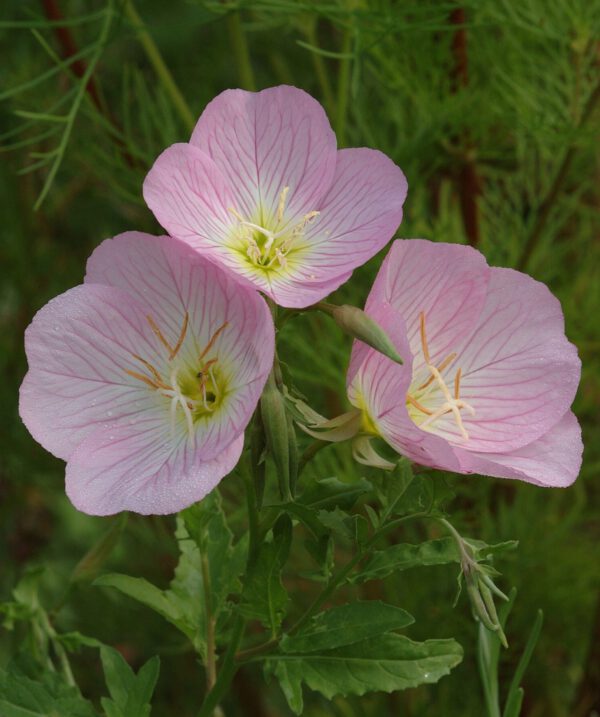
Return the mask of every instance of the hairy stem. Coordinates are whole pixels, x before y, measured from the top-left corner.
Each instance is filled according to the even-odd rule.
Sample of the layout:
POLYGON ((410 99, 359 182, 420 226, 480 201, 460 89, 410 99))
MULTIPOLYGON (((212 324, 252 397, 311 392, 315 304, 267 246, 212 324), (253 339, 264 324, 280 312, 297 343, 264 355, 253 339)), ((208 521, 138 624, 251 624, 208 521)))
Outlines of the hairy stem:
POLYGON ((205 550, 202 550, 201 559, 201 566, 206 617, 206 632, 207 650, 206 669, 207 687, 209 691, 214 687, 216 680, 216 662, 215 639, 215 618, 212 611, 212 595, 210 574, 207 554, 205 550))
POLYGON ((217 679, 214 685, 207 695, 197 717, 213 717, 213 714, 220 701, 226 693, 239 667, 235 660, 235 655, 237 651, 245 630, 245 620, 240 614, 236 619, 233 629, 228 648, 223 658, 217 679))

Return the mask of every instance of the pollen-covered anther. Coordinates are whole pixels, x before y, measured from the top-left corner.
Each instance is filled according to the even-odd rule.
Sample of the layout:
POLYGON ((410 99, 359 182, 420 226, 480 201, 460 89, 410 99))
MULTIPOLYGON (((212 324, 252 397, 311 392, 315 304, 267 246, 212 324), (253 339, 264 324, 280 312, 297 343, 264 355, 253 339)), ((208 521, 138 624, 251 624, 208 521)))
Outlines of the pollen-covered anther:
POLYGON ((279 268, 284 270, 288 265, 288 255, 303 236, 307 227, 321 212, 314 210, 307 213, 294 223, 285 220, 285 211, 290 187, 285 185, 279 196, 276 212, 269 222, 262 218, 260 223, 246 219, 235 208, 231 207, 227 210, 237 219, 236 241, 241 243, 238 250, 258 268, 267 269, 279 268), (272 224, 264 227, 262 223, 272 224))
POLYGON ((422 392, 418 398, 422 398, 430 393, 433 384, 440 389, 445 400, 435 411, 430 410, 411 394, 407 394, 406 401, 427 416, 418 426, 425 428, 447 413, 452 413, 463 439, 468 441, 469 435, 463 424, 461 409, 467 410, 471 415, 475 415, 475 409, 465 401, 460 398, 460 386, 462 369, 458 368, 454 380, 454 391, 453 396, 442 375, 442 371, 450 365, 457 357, 456 353, 449 354, 437 367, 431 363, 425 323, 425 313, 421 312, 419 316, 421 345, 426 366, 430 374, 429 378, 417 387, 416 392, 422 392))

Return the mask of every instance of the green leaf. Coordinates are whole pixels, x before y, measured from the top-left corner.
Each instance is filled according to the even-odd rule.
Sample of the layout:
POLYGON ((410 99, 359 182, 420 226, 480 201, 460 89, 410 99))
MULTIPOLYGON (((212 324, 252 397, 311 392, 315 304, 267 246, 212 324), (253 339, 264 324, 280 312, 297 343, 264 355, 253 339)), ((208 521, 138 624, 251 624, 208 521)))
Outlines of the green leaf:
POLYGON ((238 577, 243 569, 243 560, 245 556, 245 550, 233 549, 233 535, 227 524, 222 508, 220 496, 216 490, 200 502, 195 504, 181 513, 187 532, 196 545, 202 555, 206 556, 208 563, 208 574, 210 582, 211 608, 215 619, 223 608, 229 594, 240 587, 238 577))
POLYGON ((288 600, 288 596, 281 582, 281 572, 289 553, 292 535, 292 525, 289 516, 283 514, 274 525, 272 532, 272 539, 268 542, 264 542, 254 562, 250 567, 239 607, 240 612, 247 618, 258 620, 274 634, 282 622, 288 600))
POLYGON ((115 588, 124 594, 142 603, 162 616, 187 636, 202 657, 206 657, 206 628, 207 620, 204 598, 204 584, 201 545, 208 560, 208 571, 211 583, 211 607, 214 620, 225 608, 227 595, 239 587, 238 577, 242 571, 246 549, 244 540, 232 547, 232 537, 222 512, 218 494, 214 493, 200 503, 183 512, 179 518, 176 533, 181 553, 174 577, 168 589, 162 590, 144 579, 117 574, 103 575, 95 581, 95 585, 115 588))
POLYGON ((302 683, 331 699, 337 695, 362 695, 370 691, 391 692, 438 681, 462 660, 462 648, 453 640, 430 640, 420 643, 414 642, 403 636, 392 634, 385 634, 332 650, 313 653, 271 655, 265 659, 265 674, 276 676, 294 714, 301 714, 303 708, 302 683))
MULTIPOLYGON (((353 582, 361 583, 371 580, 384 578, 397 571, 405 570, 413 567, 439 565, 451 563, 460 563, 459 551, 453 538, 449 537, 427 541, 419 544, 397 544, 380 551, 376 551, 366 563, 361 571, 349 579, 353 582)), ((475 560, 483 560, 495 555, 515 548, 518 543, 514 541, 508 541, 492 545, 488 545, 482 541, 471 539, 464 540, 471 547, 475 560)))
POLYGON ((343 510, 350 510, 360 497, 370 492, 373 486, 368 480, 362 479, 349 483, 343 482, 335 477, 330 477, 321 480, 317 480, 309 484, 297 501, 302 505, 317 509, 332 509, 338 507, 343 510))
POLYGON ((43 672, 38 679, 32 679, 14 668, 8 671, 0 670, 0 716, 5 717, 97 717, 96 713, 90 703, 81 696, 76 687, 68 684, 61 675, 55 672, 47 671, 43 672))
POLYGON ((384 578, 395 572, 418 566, 439 565, 460 561, 460 557, 455 541, 451 538, 442 538, 418 544, 397 544, 380 551, 376 551, 366 563, 361 571, 351 578, 352 582, 362 583, 371 580, 384 578))
POLYGON ((121 654, 117 650, 103 645, 100 652, 105 677, 108 689, 112 699, 102 698, 101 703, 107 717, 149 717, 151 709, 150 702, 158 677, 160 666, 160 659, 156 655, 144 664, 136 675, 121 654))
POLYGON ((295 652, 301 653, 332 649, 364 640, 370 637, 406 627, 414 622, 414 618, 408 613, 400 608, 377 601, 361 601, 341 606, 334 607, 314 616, 302 630, 293 636, 284 636, 280 644, 281 650, 286 653, 295 652))
POLYGON ((70 632, 61 634, 57 634, 55 639, 64 647, 67 652, 78 652, 83 647, 98 648, 102 647, 102 643, 97 639, 84 635, 77 631, 70 632))
POLYGON ((73 583, 78 582, 92 580, 98 573, 110 555, 117 544, 126 525, 128 518, 127 513, 123 513, 111 522, 110 526, 94 545, 93 545, 79 562, 74 569, 70 579, 73 583))

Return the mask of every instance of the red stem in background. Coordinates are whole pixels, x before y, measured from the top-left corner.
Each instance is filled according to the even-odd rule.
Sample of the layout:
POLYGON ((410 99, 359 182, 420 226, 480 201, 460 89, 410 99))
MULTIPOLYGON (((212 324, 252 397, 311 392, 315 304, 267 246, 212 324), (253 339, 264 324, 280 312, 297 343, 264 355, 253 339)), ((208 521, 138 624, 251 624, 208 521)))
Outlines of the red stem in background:
MULTIPOLYGON (((457 181, 461 212, 466 235, 470 245, 475 246, 479 243, 480 233, 477 197, 481 189, 481 185, 475 162, 471 156, 471 148, 467 133, 465 133, 464 142, 466 149, 466 155, 458 174, 457 181)), ((467 44, 466 15, 464 8, 457 8, 450 14, 450 23, 457 26, 452 42, 452 53, 454 57, 454 67, 452 73, 452 90, 455 94, 462 88, 467 87, 469 81, 467 44)))
MULTIPOLYGON (((78 53, 78 49, 73 36, 69 28, 63 26, 57 25, 52 28, 62 51, 63 59, 67 59, 78 53)), ((46 17, 53 22, 60 22, 64 17, 56 0, 41 0, 46 17)), ((92 76, 85 88, 97 109, 104 113, 104 110, 94 78, 92 76)), ((71 64, 71 68, 74 74, 79 78, 83 77, 86 70, 86 64, 84 60, 78 59, 71 64)))

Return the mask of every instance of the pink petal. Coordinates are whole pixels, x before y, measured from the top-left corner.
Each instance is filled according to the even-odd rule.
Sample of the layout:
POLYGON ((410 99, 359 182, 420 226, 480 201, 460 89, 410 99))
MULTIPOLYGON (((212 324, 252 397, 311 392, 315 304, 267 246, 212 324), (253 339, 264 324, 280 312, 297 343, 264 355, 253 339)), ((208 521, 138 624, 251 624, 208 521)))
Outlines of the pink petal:
MULTIPOLYGON (((548 432, 568 410, 574 398, 580 378, 580 364, 576 348, 565 338, 563 316, 559 301, 553 296, 545 285, 520 272, 508 269, 493 268, 487 298, 476 329, 459 352, 455 365, 462 367, 461 397, 476 409, 474 418, 466 414, 464 422, 470 438, 463 447, 475 451, 503 453, 528 445, 548 432)), ((454 421, 444 416, 436 425, 436 430, 460 445, 462 441, 454 421)))
POLYGON ((188 332, 178 355, 192 365, 219 328, 227 323, 226 329, 219 334, 211 352, 211 357, 217 357, 227 379, 228 393, 223 406, 203 426, 204 449, 211 457, 217 454, 245 428, 259 398, 273 362, 274 352, 274 329, 270 312, 265 302, 255 290, 246 288, 181 242, 168 237, 156 237, 136 232, 128 232, 101 244, 90 257, 87 267, 86 282, 100 282, 127 289, 155 320, 171 345, 175 346, 187 311, 189 318, 188 332))
POLYGON ((74 506, 83 512, 94 515, 108 515, 127 510, 146 515, 174 513, 203 498, 233 469, 239 459, 243 446, 243 436, 238 437, 216 457, 207 461, 203 460, 201 452, 193 448, 185 437, 177 446, 173 447, 158 424, 143 432, 124 425, 116 424, 93 434, 84 441, 70 458, 66 472, 66 491, 74 506))
POLYGON ((144 310, 123 290, 98 286, 79 286, 55 298, 37 313, 24 335, 29 371, 20 389, 20 416, 36 440, 57 457, 67 459, 84 438, 114 418, 144 418, 156 411, 158 396, 124 371, 140 371, 140 364, 132 357, 132 352, 143 355, 148 361, 158 364, 160 360, 144 310))
POLYGON ((569 410, 554 427, 533 442, 524 446, 502 454, 480 453, 455 449, 464 465, 462 472, 475 473, 500 477, 518 479, 541 486, 550 487, 565 487, 570 485, 576 480, 581 466, 583 447, 580 427, 574 414, 569 410))
POLYGON ((341 150, 337 154, 336 170, 331 188, 317 207, 321 214, 313 220, 305 235, 311 246, 305 261, 307 272, 314 274, 317 282, 351 271, 364 263, 387 244, 402 220, 402 208, 407 192, 407 182, 401 170, 384 154, 376 150, 358 148, 341 150))
POLYGON ((290 187, 287 205, 290 216, 302 215, 314 209, 331 184, 336 162, 336 140, 322 106, 303 90, 287 86, 278 86, 255 93, 238 90, 227 90, 214 99, 203 112, 189 142, 212 158, 225 177, 235 198, 234 208, 248 218, 255 216, 257 207, 261 206, 268 215, 276 212, 281 192, 285 186, 290 187))
POLYGON ((349 399, 354 406, 366 410, 382 438, 394 449, 419 464, 451 470, 458 470, 460 465, 453 451, 445 440, 418 428, 411 419, 406 408, 405 398, 412 379, 413 358, 401 316, 386 302, 372 302, 369 314, 389 335, 404 362, 401 366, 360 342, 354 341, 351 360, 347 378, 349 399))
POLYGON ((182 240, 206 257, 232 270, 243 281, 246 265, 228 246, 234 241, 234 234, 238 221, 229 210, 235 206, 234 195, 227 181, 211 158, 190 144, 175 144, 164 151, 157 159, 146 177, 143 187, 144 199, 160 223, 172 236, 182 240))
POLYGON ((260 288, 280 306, 291 308, 304 308, 321 300, 337 289, 351 277, 351 271, 324 281, 317 281, 308 269, 280 277, 273 277, 266 287, 260 288))
POLYGON ((482 254, 471 247, 413 239, 395 241, 382 265, 369 296, 365 309, 369 314, 372 301, 389 301, 403 318, 407 327, 410 346, 415 357, 414 368, 415 376, 422 373, 424 380, 430 376, 425 368, 420 333, 419 313, 424 312, 427 338, 431 360, 436 365, 452 352, 457 351, 464 342, 465 337, 473 330, 484 305, 490 271, 482 254))

